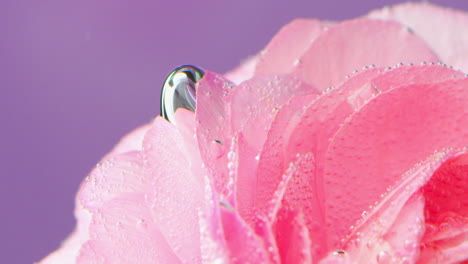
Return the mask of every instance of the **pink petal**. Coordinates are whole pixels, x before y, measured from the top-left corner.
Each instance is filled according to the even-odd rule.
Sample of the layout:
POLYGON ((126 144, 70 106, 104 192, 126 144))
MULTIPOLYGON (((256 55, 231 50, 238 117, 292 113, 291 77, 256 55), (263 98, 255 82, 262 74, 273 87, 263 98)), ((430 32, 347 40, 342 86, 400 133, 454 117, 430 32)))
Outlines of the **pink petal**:
POLYGON ((376 19, 391 20, 397 21, 409 27, 414 34, 422 38, 441 60, 446 63, 465 72, 468 72, 468 34, 466 34, 466 28, 468 24, 468 14, 464 11, 440 7, 426 2, 421 3, 409 3, 401 4, 391 7, 387 7, 380 10, 376 10, 368 14, 368 17, 376 19))
MULTIPOLYGON (((378 224, 389 220, 383 216, 379 217, 374 217, 368 227, 360 230, 357 237, 351 242, 351 246, 346 248, 346 252, 355 263, 415 263, 419 256, 419 243, 424 233, 424 199, 420 193, 413 197, 397 212, 395 222, 387 229, 378 224)), ((389 215, 386 211, 383 215, 389 215)))
POLYGON ((272 74, 281 74, 290 73, 299 62, 300 57, 301 57, 311 44, 320 34, 326 30, 328 25, 317 20, 311 19, 296 19, 286 25, 277 33, 260 54, 260 57, 255 70, 255 75, 263 74, 267 73, 272 74))
POLYGON ((466 191, 468 188, 468 155, 465 151, 465 154, 453 158, 445 163, 436 171, 431 179, 424 187, 422 191, 427 201, 425 210, 427 230, 423 240, 422 259, 429 260, 437 260, 444 263, 454 263, 468 259, 468 194, 466 191))
MULTIPOLYGON (((286 168, 284 164, 288 164, 294 160, 297 153, 315 153, 318 164, 325 162, 324 155, 328 147, 328 141, 340 127, 342 122, 365 102, 372 98, 372 92, 376 93, 388 90, 395 85, 393 80, 398 80, 403 85, 407 83, 437 81, 452 78, 454 74, 458 77, 464 76, 447 68, 438 66, 416 66, 408 67, 407 66, 383 72, 378 69, 369 69, 351 78, 340 87, 323 95, 304 108, 301 103, 295 102, 284 107, 279 113, 273 124, 266 143, 260 161, 258 180, 254 181, 252 179, 245 185, 251 188, 250 192, 263 192, 263 195, 258 197, 256 203, 257 209, 273 196, 267 189, 275 191, 281 178, 279 176, 286 172, 286 168), (355 103, 358 94, 364 96, 362 103, 355 103)), ((315 205, 312 210, 307 210, 306 215, 315 220, 308 225, 314 241, 325 241, 321 230, 313 229, 313 226, 324 226, 324 216, 322 211, 323 197, 322 180, 314 176, 310 181, 314 183, 312 189, 307 189, 307 184, 302 187, 310 191, 306 196, 310 198, 309 202, 315 205)), ((327 246, 323 244, 321 251, 314 251, 315 256, 322 256, 327 246)), ((240 196, 244 198, 253 195, 246 190, 240 196)), ((238 178, 245 178, 246 172, 238 178)), ((252 171, 250 166, 247 170, 252 171)))
POLYGON ((304 155, 298 153, 295 160, 289 166, 271 201, 269 211, 269 219, 276 224, 276 231, 275 233, 280 254, 282 259, 299 258, 301 254, 304 259, 320 259, 327 251, 325 240, 325 233, 322 227, 323 220, 323 216, 320 205, 317 199, 314 183, 315 169, 315 161, 311 152, 304 155), (288 235, 295 236, 306 236, 297 241, 296 253, 290 249, 290 244, 288 235), (286 228, 290 228, 298 233, 285 234, 286 228), (297 212, 301 212, 300 219, 295 219, 297 212), (303 247, 310 244, 308 248, 303 247), (303 243, 302 247, 298 246, 303 243))
POLYGON ((223 227, 227 246, 230 255, 231 263, 269 263, 269 255, 265 247, 264 241, 245 223, 241 219, 238 215, 227 210, 223 209, 221 212, 223 227))
POLYGON ((353 229, 351 235, 347 237, 342 246, 353 261, 359 263, 365 262, 372 263, 415 263, 419 256, 420 244, 425 230, 424 212, 431 201, 430 197, 423 195, 422 186, 426 186, 437 178, 437 172, 454 158, 463 155, 463 151, 457 150, 436 153, 422 163, 418 164, 402 176, 386 194, 382 195, 381 201, 370 207, 369 211, 364 211, 361 218, 353 229))
POLYGON ((231 81, 236 84, 239 84, 246 80, 247 80, 251 79, 254 75, 256 66, 259 60, 260 55, 256 55, 246 59, 246 60, 241 63, 241 65, 234 69, 224 74, 224 78, 225 77, 231 81))
POLYGON ((146 134, 144 142, 144 173, 150 180, 147 187, 150 188, 145 192, 145 197, 155 223, 158 227, 169 245, 182 262, 201 263, 199 217, 199 213, 203 205, 204 193, 204 183, 199 177, 192 175, 190 157, 186 155, 184 139, 173 125, 158 117, 153 128, 146 134))
POLYGON ((312 255, 311 251, 312 247, 312 243, 306 223, 305 217, 303 213, 294 213, 294 211, 288 211, 284 210, 279 213, 278 218, 274 226, 274 231, 276 235, 276 240, 281 258, 281 263, 286 264, 301 264, 312 263, 312 255))
POLYGON ((356 70, 360 69, 364 66, 374 64, 378 67, 384 67, 396 65, 401 62, 406 63, 413 62, 418 63, 422 61, 436 61, 438 60, 424 42, 410 32, 403 26, 395 22, 388 22, 363 19, 358 19, 344 22, 333 27, 319 36, 301 58, 302 63, 297 66, 296 72, 301 79, 319 89, 324 90, 328 87, 338 85, 345 80, 345 76, 356 70))
POLYGON ((93 214, 92 221, 90 225, 90 240, 83 245, 76 263, 182 263, 176 256, 153 221, 149 210, 145 203, 144 194, 123 195, 103 205, 101 209, 93 214))
POLYGON ((284 143, 287 142, 296 122, 295 117, 303 110, 303 106, 306 105, 316 97, 316 95, 307 96, 294 98, 280 109, 273 122, 272 127, 268 133, 267 140, 261 154, 257 156, 255 149, 250 147, 244 134, 239 134, 239 147, 237 181, 237 201, 236 208, 244 219, 248 222, 253 221, 258 214, 266 217, 268 213, 269 204, 278 186, 282 179, 281 175, 288 165, 283 162, 282 152, 284 143))
POLYGON ((233 131, 242 133, 248 136, 245 143, 252 147, 254 152, 259 153, 264 143, 272 122, 278 111, 289 99, 295 96, 301 96, 319 93, 314 88, 292 77, 277 75, 261 75, 243 83, 234 89, 231 101, 231 114, 230 118, 233 131))
POLYGON ((111 155, 123 153, 138 150, 142 150, 143 146, 142 145, 143 139, 145 135, 151 127, 153 123, 149 123, 139 127, 135 129, 131 132, 122 138, 120 141, 112 150, 108 155, 111 155))
POLYGON ((134 151, 123 154, 113 155, 109 156, 104 160, 97 164, 97 166, 84 181, 81 186, 77 196, 79 206, 82 206, 93 212, 102 207, 104 203, 122 195, 136 193, 142 193, 146 190, 145 186, 150 182, 144 171, 143 156, 141 152, 134 151))
MULTIPOLYGON (((105 241, 99 242, 106 237, 101 229, 93 229, 109 225, 108 221, 116 221, 111 210, 108 214, 106 209, 112 209, 113 204, 126 206, 122 210, 132 211, 126 207, 142 207, 140 213, 131 214, 132 218, 141 215, 150 226, 161 230, 161 236, 149 237, 147 243, 151 245, 151 239, 164 241, 182 261, 189 261, 193 263, 199 263, 201 258, 198 219, 198 213, 202 203, 204 184, 201 179, 192 175, 193 161, 187 155, 184 151, 193 148, 188 146, 196 144, 193 136, 182 136, 174 126, 161 118, 157 118, 152 128, 147 133, 144 140, 142 153, 134 151, 111 156, 92 172, 88 180, 84 183, 78 196, 80 203, 93 213, 93 222, 90 226, 90 237, 96 232, 101 235, 93 237, 82 249, 82 258, 87 260, 94 257, 99 258, 110 258, 110 255, 102 256, 101 247, 108 247, 105 241), (122 197, 138 197, 128 201, 122 197), (173 225, 173 219, 178 219, 178 225, 173 225), (140 195, 143 201, 138 200, 140 195), (146 215, 142 212, 146 209, 146 215)), ((181 114, 177 113, 175 117, 182 121, 179 127, 183 132, 184 120, 180 119, 181 114)), ((123 244, 123 248, 129 245, 123 244)), ((152 254, 150 249, 148 254, 152 254)), ((196 165, 200 166, 199 161, 196 165)), ((155 246, 159 247, 157 242, 155 246)))
POLYGON ((228 169, 226 165, 228 163, 227 154, 229 152, 231 143, 231 135, 230 120, 228 119, 230 115, 228 102, 230 101, 231 94, 234 84, 225 79, 221 76, 211 72, 206 72, 205 76, 201 79, 197 91, 196 128, 199 149, 203 160, 214 182, 215 191, 227 197, 232 191, 227 188, 229 180, 228 169))
POLYGON ((351 226, 359 217, 369 204, 373 204, 384 191, 405 171, 428 155, 435 149, 463 147, 467 144, 468 121, 465 117, 467 110, 466 102, 468 79, 464 79, 429 85, 412 85, 396 88, 383 93, 363 106, 359 111, 348 119, 332 140, 326 159, 324 177, 325 198, 331 245, 336 245, 339 238, 347 232, 347 227, 351 226))
POLYGON ((71 260, 76 260, 79 254, 80 250, 82 246, 89 238, 89 227, 91 220, 91 216, 90 212, 84 209, 80 206, 76 206, 75 211, 75 216, 77 220, 77 225, 75 229, 71 235, 63 242, 60 248, 50 254, 38 263, 45 264, 59 264, 68 262, 71 260))

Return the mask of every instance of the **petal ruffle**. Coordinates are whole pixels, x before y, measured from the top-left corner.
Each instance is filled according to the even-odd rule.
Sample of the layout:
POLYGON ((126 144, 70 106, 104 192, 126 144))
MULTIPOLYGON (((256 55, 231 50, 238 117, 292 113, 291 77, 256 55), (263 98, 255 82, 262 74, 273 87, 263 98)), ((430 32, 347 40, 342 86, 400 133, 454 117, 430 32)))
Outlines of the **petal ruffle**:
POLYGON ((343 126, 332 139, 325 161, 323 173, 327 216, 331 244, 336 245, 339 238, 346 234, 347 230, 359 217, 362 211, 366 210, 369 204, 373 204, 384 191, 395 182, 401 174, 409 169, 414 164, 422 160, 436 149, 463 147, 467 145, 466 136, 468 132, 467 106, 466 102, 468 79, 463 79, 434 84, 424 85, 412 85, 395 88, 381 94, 366 104, 346 121, 343 126))
POLYGON ((424 42, 409 31, 403 26, 395 22, 380 21, 365 19, 357 19, 344 22, 332 27, 318 37, 304 54, 301 59, 301 63, 297 65, 296 74, 307 83, 321 90, 327 89, 328 87, 337 86, 345 80, 345 76, 356 70, 366 66, 374 64, 378 67, 386 67, 396 65, 400 63, 419 63, 423 61, 438 61, 438 59, 424 42))
POLYGON ((286 25, 277 33, 260 54, 259 60, 256 66, 255 73, 256 75, 263 74, 285 74, 290 73, 299 62, 301 57, 315 39, 326 30, 331 23, 323 22, 312 19, 296 19, 286 25))
POLYGON ((468 24, 468 14, 462 11, 441 7, 428 3, 406 3, 373 11, 367 15, 370 18, 396 21, 409 27, 414 34, 422 38, 441 60, 446 63, 465 72, 468 72, 468 35, 465 30, 468 24))

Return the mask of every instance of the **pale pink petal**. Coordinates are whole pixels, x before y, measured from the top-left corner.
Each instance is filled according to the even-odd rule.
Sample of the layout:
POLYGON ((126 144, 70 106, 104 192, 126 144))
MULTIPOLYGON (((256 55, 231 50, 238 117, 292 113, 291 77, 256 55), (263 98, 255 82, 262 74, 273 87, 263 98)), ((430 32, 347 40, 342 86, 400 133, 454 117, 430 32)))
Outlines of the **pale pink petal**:
POLYGON ((231 126, 234 133, 241 132, 246 135, 245 141, 253 150, 257 154, 261 151, 272 122, 278 111, 290 98, 312 94, 318 94, 317 90, 293 77, 282 75, 261 75, 241 84, 233 91, 230 103, 230 115, 231 126))
POLYGON ((267 73, 272 74, 281 74, 290 73, 299 62, 300 58, 317 37, 328 28, 328 23, 324 23, 320 21, 312 19, 296 19, 283 27, 273 38, 259 55, 259 59, 255 71, 255 75, 263 74, 267 73))
POLYGON ((242 134, 239 137, 239 153, 236 196, 237 202, 236 208, 244 219, 249 222, 255 219, 257 214, 267 216, 270 202, 278 186, 282 179, 283 169, 286 169, 289 163, 283 163, 282 151, 284 143, 288 140, 291 132, 299 118, 301 110, 317 96, 315 95, 310 95, 301 97, 294 98, 280 109, 273 122, 272 127, 268 133, 269 140, 265 143, 264 149, 260 155, 256 154, 256 150, 247 144, 246 135, 242 134))
POLYGON ((71 235, 63 242, 60 248, 50 254, 45 258, 38 263, 43 264, 60 264, 68 262, 71 260, 76 260, 79 254, 80 250, 82 246, 89 238, 89 227, 91 220, 91 215, 89 211, 85 209, 80 206, 76 206, 75 211, 75 216, 77 220, 77 225, 75 229, 71 235))
POLYGON ((319 89, 324 90, 328 87, 338 85, 344 81, 346 75, 365 66, 373 64, 379 67, 393 66, 401 62, 406 63, 412 62, 417 63, 424 61, 439 61, 436 57, 423 41, 414 35, 403 26, 395 22, 389 22, 364 19, 357 19, 344 22, 333 27, 319 36, 301 58, 301 63, 297 66, 296 73, 304 81, 319 89))
POLYGON ((421 37, 442 61, 465 72, 468 72, 468 34, 465 32, 468 24, 468 13, 458 10, 440 7, 426 2, 421 3, 409 3, 401 4, 391 7, 386 7, 380 10, 376 10, 368 14, 369 18, 397 21, 406 26, 417 36, 421 37))
POLYGON ((366 210, 369 204, 373 204, 378 198, 401 174, 410 169, 412 165, 424 159, 435 149, 439 149, 465 146, 468 133, 467 104, 466 105, 468 79, 464 79, 428 85, 412 85, 396 88, 383 93, 369 102, 347 120, 332 140, 325 161, 324 183, 327 216, 331 245, 337 245, 338 239, 347 233, 347 229, 358 219, 362 211, 366 210))
POLYGON ((269 255, 264 243, 266 242, 255 233, 253 229, 249 226, 235 213, 226 209, 221 209, 221 215, 226 243, 230 255, 231 263, 235 264, 248 263, 269 263, 269 255))
POLYGON ((143 139, 148 130, 152 127, 152 123, 148 123, 135 129, 121 139, 108 155, 112 155, 117 154, 138 150, 142 150, 143 146, 142 145, 143 139))
POLYGON ((214 191, 213 184, 206 174, 205 179, 204 197, 205 201, 199 214, 200 234, 200 240, 202 259, 202 263, 225 263, 229 261, 229 249, 226 244, 221 213, 221 204, 218 199, 217 195, 214 191))
POLYGON ((190 157, 186 155, 184 139, 173 125, 158 117, 154 126, 146 135, 144 141, 144 155, 141 161, 145 163, 144 173, 150 179, 145 194, 146 202, 150 209, 154 222, 159 228, 163 236, 182 262, 201 263, 200 240, 199 213, 203 205, 204 193, 204 182, 192 173, 190 157))
POLYGON ((259 60, 260 55, 256 55, 248 58, 244 61, 241 64, 241 65, 234 69, 224 74, 224 78, 225 77, 231 81, 236 84, 239 84, 246 80, 247 80, 251 79, 254 75, 256 66, 259 60))
POLYGON ((144 171, 144 157, 141 152, 133 151, 122 154, 112 155, 97 164, 95 169, 84 180, 77 195, 79 206, 82 206, 93 212, 102 207, 104 203, 122 195, 134 193, 142 193, 146 190, 145 186, 150 182, 144 171))
POLYGON ((89 241, 84 244, 76 263, 182 263, 176 256, 153 221, 149 210, 145 203, 144 193, 137 194, 123 195, 115 199, 104 204, 101 209, 93 214, 92 221, 89 228, 90 236, 89 241))
POLYGON ((228 161, 227 155, 230 149, 232 135, 230 125, 230 116, 229 103, 234 84, 221 76, 211 72, 206 72, 205 76, 200 80, 197 90, 196 127, 197 136, 199 149, 203 160, 214 182, 215 191, 223 196, 227 196, 233 191, 227 188, 229 180, 228 169, 226 165, 228 161))

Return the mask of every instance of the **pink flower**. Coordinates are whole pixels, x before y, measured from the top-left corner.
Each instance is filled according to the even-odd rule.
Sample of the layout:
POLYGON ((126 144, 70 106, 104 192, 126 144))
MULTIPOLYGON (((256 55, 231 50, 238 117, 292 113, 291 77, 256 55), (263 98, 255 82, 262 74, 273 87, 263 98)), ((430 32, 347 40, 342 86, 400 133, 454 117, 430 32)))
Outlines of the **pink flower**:
POLYGON ((44 259, 42 263, 388 263, 459 263, 468 259, 468 79, 462 71, 468 72, 468 14, 427 4, 404 4, 372 12, 364 17, 339 23, 300 18, 283 27, 265 49, 236 70, 224 76, 208 71, 197 87, 197 107, 195 113, 181 110, 176 113, 176 125, 161 118, 130 133, 98 165, 84 181, 77 196, 76 205, 77 228, 58 250, 44 259), (439 61, 460 69, 455 70, 442 64, 432 64, 439 61))

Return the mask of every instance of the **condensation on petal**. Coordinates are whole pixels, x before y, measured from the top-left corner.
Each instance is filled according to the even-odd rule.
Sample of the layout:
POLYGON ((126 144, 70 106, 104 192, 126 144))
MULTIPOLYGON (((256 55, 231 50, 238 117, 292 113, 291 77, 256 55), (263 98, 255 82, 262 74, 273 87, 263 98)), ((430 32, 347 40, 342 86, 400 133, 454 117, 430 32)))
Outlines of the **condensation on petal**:
POLYGON ((363 19, 354 19, 356 20, 346 21, 331 28, 319 36, 305 53, 301 59, 302 63, 297 66, 295 72, 301 79, 319 89, 324 90, 332 86, 336 86, 343 82, 346 76, 354 71, 373 64, 378 67, 386 67, 396 65, 400 63, 419 63, 423 61, 439 61, 436 57, 423 41, 410 32, 403 26, 395 22, 391 22, 363 19))
POLYGON ((223 209, 221 212, 221 216, 226 243, 230 256, 230 260, 232 264, 240 263, 269 263, 269 257, 268 250, 265 246, 265 240, 258 236, 251 227, 244 222, 236 213, 223 209))
POLYGON ((151 180, 148 184, 148 189, 145 193, 145 199, 155 223, 159 227, 162 234, 177 256, 184 262, 198 263, 201 261, 200 242, 199 213, 203 203, 204 182, 192 173, 190 158, 185 152, 186 148, 183 137, 173 125, 162 119, 157 119, 154 128, 147 133, 144 142, 144 154, 145 168, 144 172, 151 180), (160 133, 165 134, 163 138, 160 133))
POLYGON ((149 209, 145 202, 144 193, 123 195, 104 204, 101 209, 93 214, 89 229, 90 237, 88 241, 83 246, 77 259, 77 263, 174 263, 182 263, 175 255, 173 249, 168 244, 162 234, 153 220, 149 209))
POLYGON ((211 72, 206 72, 205 76, 200 80, 197 92, 196 125, 196 131, 201 157, 207 168, 214 182, 215 191, 226 197, 232 190, 227 189, 227 183, 229 182, 228 159, 227 155, 229 151, 232 137, 230 122, 231 115, 229 105, 231 95, 234 84, 221 76, 211 72))
POLYGON ((369 204, 373 204, 378 198, 400 175, 414 164, 424 159, 435 149, 453 148, 466 146, 468 135, 467 103, 466 105, 468 79, 464 79, 428 85, 412 85, 396 88, 382 94, 370 101, 348 119, 332 140, 325 161, 324 183, 328 225, 334 229, 329 229, 332 246, 337 243, 338 239, 346 233, 346 229, 354 223, 369 204))
POLYGON ((361 214, 361 218, 357 221, 349 234, 338 247, 346 250, 354 262, 383 263, 403 262, 415 263, 419 256, 420 250, 426 247, 422 241, 423 236, 427 236, 427 219, 425 219, 428 197, 425 197, 421 188, 437 178, 437 170, 455 158, 463 154, 464 150, 446 150, 437 152, 422 162, 417 164, 393 184, 387 191, 381 195, 380 201, 372 205, 361 214))
POLYGON ((275 117, 271 128, 268 132, 267 139, 260 154, 256 154, 255 149, 251 148, 247 142, 246 135, 241 134, 239 145, 239 169, 237 181, 237 208, 242 217, 248 221, 254 219, 259 209, 265 217, 268 206, 275 191, 282 178, 283 171, 287 168, 289 161, 283 161, 283 147, 289 138, 291 132, 299 118, 303 107, 312 101, 316 96, 308 96, 293 98, 290 102, 283 106, 275 117))

